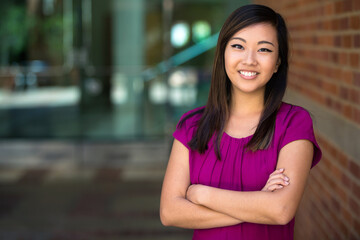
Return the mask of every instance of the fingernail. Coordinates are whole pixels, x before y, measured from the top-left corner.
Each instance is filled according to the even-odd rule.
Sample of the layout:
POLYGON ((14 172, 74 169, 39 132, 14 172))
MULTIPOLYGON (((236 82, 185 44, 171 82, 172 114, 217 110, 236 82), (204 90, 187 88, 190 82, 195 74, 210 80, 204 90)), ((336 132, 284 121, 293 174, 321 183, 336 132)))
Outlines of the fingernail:
POLYGON ((289 182, 286 181, 285 184, 288 185, 289 185, 289 182))
POLYGON ((283 171, 284 171, 284 168, 282 168, 278 170, 283 171))
POLYGON ((287 177, 284 178, 286 179, 284 180, 289 181, 289 178, 287 177))

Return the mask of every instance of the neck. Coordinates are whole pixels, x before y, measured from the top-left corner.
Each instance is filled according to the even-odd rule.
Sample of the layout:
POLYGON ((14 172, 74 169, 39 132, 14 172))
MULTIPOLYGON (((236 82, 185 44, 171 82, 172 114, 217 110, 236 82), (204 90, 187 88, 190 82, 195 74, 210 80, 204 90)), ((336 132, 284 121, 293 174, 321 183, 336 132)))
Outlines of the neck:
POLYGON ((264 105, 264 92, 260 92, 256 94, 237 93, 233 92, 232 97, 231 105, 230 114, 236 116, 247 116, 255 114, 259 114, 263 111, 264 105))

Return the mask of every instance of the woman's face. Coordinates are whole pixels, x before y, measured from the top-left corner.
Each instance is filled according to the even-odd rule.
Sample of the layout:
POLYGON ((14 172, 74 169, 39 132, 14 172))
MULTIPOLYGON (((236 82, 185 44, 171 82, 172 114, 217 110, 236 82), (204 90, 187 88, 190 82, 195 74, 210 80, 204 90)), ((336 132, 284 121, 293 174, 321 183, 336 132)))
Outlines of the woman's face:
POLYGON ((232 89, 233 93, 239 92, 246 93, 263 93, 265 90, 265 86, 277 69, 280 62, 278 59, 278 45, 276 29, 271 25, 267 23, 259 23, 247 27, 240 30, 234 34, 227 44, 224 55, 226 72, 232 84, 232 89))

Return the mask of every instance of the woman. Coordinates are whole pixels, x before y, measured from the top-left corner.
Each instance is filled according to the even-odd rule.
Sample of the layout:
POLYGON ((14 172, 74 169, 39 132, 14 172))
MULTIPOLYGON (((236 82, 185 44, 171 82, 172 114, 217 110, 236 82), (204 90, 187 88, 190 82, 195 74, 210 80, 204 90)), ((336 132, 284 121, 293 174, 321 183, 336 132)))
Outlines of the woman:
POLYGON ((316 165, 321 157, 321 152, 314 136, 312 121, 308 112, 302 108, 282 102, 286 86, 288 66, 288 41, 286 25, 282 17, 271 9, 261 5, 248 5, 235 10, 226 21, 221 29, 217 45, 209 97, 206 106, 195 109, 185 114, 180 121, 174 134, 175 138, 163 184, 160 211, 161 220, 164 225, 195 229, 193 239, 293 239, 294 217, 304 191, 310 168, 316 165))

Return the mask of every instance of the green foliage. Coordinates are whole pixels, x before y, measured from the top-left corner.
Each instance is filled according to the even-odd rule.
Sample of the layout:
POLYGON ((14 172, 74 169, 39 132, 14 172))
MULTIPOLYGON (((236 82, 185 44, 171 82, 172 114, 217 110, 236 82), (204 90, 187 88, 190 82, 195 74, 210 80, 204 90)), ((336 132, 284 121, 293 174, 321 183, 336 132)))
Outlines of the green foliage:
POLYGON ((43 39, 49 53, 50 57, 58 61, 62 61, 63 39, 63 19, 62 15, 58 14, 56 14, 51 16, 47 17, 41 21, 39 28, 41 31, 41 36, 43 39))
POLYGON ((23 50, 26 45, 28 37, 29 30, 34 24, 34 19, 30 17, 26 14, 25 6, 7 4, 6 9, 3 9, 0 14, 0 43, 3 47, 3 51, 7 51, 0 54, 13 55, 18 55, 23 50))
POLYGON ((13 60, 18 61, 18 55, 25 51, 27 47, 40 46, 44 46, 38 50, 45 51, 45 57, 51 58, 46 60, 54 61, 58 63, 62 63, 63 35, 63 18, 61 13, 57 12, 50 16, 43 16, 28 14, 27 11, 25 1, 21 4, 17 4, 12 1, 1 0, 0 5, 0 65, 7 65, 13 60))

